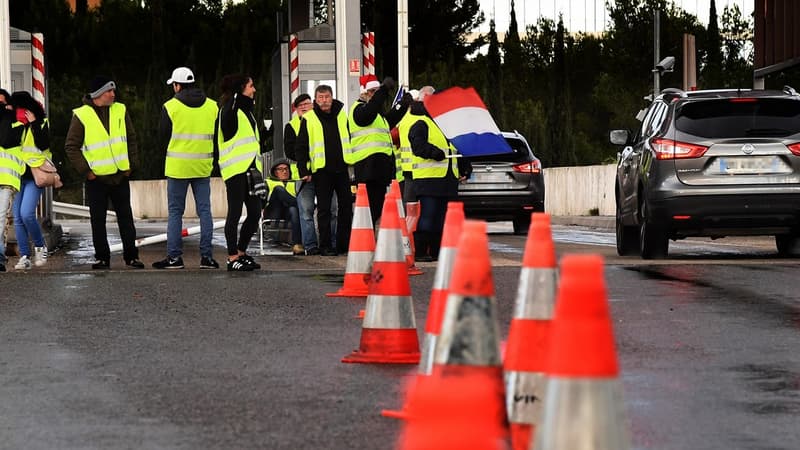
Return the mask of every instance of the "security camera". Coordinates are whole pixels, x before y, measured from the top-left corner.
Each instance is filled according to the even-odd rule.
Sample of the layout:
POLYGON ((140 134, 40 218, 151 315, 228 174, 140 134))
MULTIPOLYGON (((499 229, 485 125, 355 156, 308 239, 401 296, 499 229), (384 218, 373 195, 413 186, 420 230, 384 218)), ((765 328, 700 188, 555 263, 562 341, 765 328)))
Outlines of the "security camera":
POLYGON ((667 56, 658 63, 655 68, 660 74, 667 72, 672 72, 675 64, 675 58, 672 56, 667 56))

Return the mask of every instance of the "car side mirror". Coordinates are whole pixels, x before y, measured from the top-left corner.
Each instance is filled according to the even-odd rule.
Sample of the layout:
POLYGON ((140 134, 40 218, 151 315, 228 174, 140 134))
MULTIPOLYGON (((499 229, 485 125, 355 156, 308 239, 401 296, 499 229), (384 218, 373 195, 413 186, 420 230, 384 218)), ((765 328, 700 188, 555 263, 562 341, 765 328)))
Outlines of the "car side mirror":
POLYGON ((630 132, 627 130, 611 130, 609 136, 610 142, 615 145, 625 145, 629 143, 630 132))

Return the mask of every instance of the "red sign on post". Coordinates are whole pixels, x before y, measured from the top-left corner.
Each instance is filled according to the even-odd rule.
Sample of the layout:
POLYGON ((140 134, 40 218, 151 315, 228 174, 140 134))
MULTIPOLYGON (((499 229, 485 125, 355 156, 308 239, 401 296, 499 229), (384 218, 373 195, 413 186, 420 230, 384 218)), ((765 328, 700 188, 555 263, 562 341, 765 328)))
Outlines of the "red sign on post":
POLYGON ((351 76, 356 74, 356 76, 360 75, 360 60, 358 59, 350 59, 349 62, 349 72, 351 76))

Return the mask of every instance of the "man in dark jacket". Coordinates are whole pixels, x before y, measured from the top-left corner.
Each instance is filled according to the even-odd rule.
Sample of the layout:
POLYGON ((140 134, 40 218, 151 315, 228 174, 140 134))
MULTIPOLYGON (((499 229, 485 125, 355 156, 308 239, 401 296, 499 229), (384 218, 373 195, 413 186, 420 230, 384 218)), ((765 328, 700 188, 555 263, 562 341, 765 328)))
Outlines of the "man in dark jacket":
POLYGON ((136 234, 131 207, 129 178, 132 171, 136 169, 138 153, 136 134, 124 104, 115 101, 116 82, 105 76, 97 76, 91 81, 88 94, 83 98, 84 105, 73 110, 73 115, 64 144, 65 152, 75 170, 86 179, 85 186, 89 204, 93 243, 96 260, 92 269, 110 269, 110 249, 107 238, 106 221, 106 211, 110 199, 115 211, 123 247, 123 259, 128 267, 140 269, 145 266, 138 258, 138 249, 135 245, 136 234))
POLYGON ((322 256, 334 256, 348 251, 352 217, 352 197, 348 167, 344 160, 343 150, 350 145, 344 106, 340 101, 333 99, 331 86, 321 85, 315 89, 315 101, 314 108, 303 116, 297 138, 296 152, 299 175, 304 182, 313 181, 316 189, 319 238, 322 256), (331 233, 331 202, 335 192, 338 203, 338 215, 336 248, 332 248, 331 233))

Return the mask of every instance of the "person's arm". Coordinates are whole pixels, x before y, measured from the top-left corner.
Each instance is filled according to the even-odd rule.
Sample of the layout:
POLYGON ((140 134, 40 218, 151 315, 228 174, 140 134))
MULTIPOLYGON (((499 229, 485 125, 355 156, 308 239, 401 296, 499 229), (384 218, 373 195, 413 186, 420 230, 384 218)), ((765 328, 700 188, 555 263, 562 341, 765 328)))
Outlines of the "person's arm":
POLYGON ((296 141, 295 147, 295 155, 297 158, 297 165, 300 178, 308 182, 310 178, 306 179, 306 177, 310 177, 311 173, 308 168, 308 164, 310 160, 309 147, 309 138, 307 128, 307 123, 304 118, 301 122, 296 141))
POLYGON ((65 140, 64 147, 66 156, 75 170, 83 177, 92 178, 91 170, 86 160, 83 155, 81 150, 84 140, 85 130, 81 121, 73 114, 65 140))
POLYGON ((378 114, 380 114, 387 97, 387 90, 385 86, 383 86, 377 90, 369 102, 365 103, 359 102, 353 112, 353 119, 356 124, 362 127, 369 125, 374 122, 378 114))
POLYGON ((420 120, 410 127, 409 136, 412 152, 416 156, 425 159, 430 159, 438 161, 441 161, 445 159, 445 154, 443 150, 428 142, 428 126, 424 121, 420 120))
POLYGON ((50 144, 49 127, 47 121, 37 119, 36 121, 31 123, 30 126, 31 132, 33 133, 34 141, 36 147, 41 150, 45 150, 50 148, 50 144))
POLYGON ((165 155, 172 135, 172 124, 171 119, 168 113, 166 108, 162 106, 159 123, 159 131, 158 136, 159 148, 162 149, 165 155))
POLYGON ((236 96, 225 103, 220 111, 220 126, 222 133, 222 138, 223 142, 230 140, 236 133, 238 126, 238 121, 236 103, 236 96))
POLYGON ((283 137, 283 143, 284 153, 286 157, 294 161, 297 161, 296 153, 295 148, 297 137, 290 123, 287 123, 284 128, 283 137))
POLYGON ((126 125, 128 154, 130 170, 126 172, 128 175, 139 167, 139 152, 137 136, 128 112, 126 110, 125 117, 125 123, 126 125))

